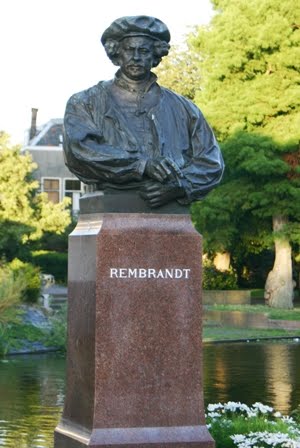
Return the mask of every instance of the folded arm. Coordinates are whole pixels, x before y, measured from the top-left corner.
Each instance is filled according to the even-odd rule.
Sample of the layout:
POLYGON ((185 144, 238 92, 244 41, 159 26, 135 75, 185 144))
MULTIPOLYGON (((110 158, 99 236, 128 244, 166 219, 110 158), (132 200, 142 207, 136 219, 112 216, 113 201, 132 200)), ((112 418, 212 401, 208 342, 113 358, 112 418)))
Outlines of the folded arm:
POLYGON ((64 138, 64 147, 66 163, 70 170, 76 174, 82 180, 87 183, 94 183, 103 180, 109 181, 113 183, 124 183, 129 181, 140 180, 144 173, 147 159, 142 157, 138 152, 130 152, 119 146, 113 146, 106 143, 103 136, 102 129, 97 127, 87 105, 83 99, 83 93, 72 96, 67 105, 64 122, 65 133, 64 138))

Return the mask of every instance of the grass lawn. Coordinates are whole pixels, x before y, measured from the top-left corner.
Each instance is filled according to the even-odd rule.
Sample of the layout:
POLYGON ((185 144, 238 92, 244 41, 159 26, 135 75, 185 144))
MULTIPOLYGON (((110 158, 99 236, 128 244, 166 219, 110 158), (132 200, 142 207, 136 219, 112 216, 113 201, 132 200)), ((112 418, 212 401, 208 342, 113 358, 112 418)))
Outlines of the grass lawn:
POLYGON ((226 311, 240 311, 250 313, 262 313, 266 315, 269 319, 284 320, 291 320, 300 321, 300 308, 295 308, 291 310, 271 308, 267 306, 263 305, 225 305, 219 304, 221 305, 215 304, 217 305, 205 305, 205 309, 209 310, 226 311))
POLYGON ((244 328, 223 327, 213 326, 204 326, 203 331, 203 338, 204 342, 222 341, 227 340, 241 340, 254 339, 256 340, 266 338, 284 338, 289 337, 300 338, 300 330, 294 330, 268 329, 244 328))
MULTIPOLYGON (((300 330, 268 329, 227 327, 220 325, 212 325, 208 323, 204 324, 203 333, 203 337, 204 341, 242 340, 252 339, 275 338, 282 338, 291 337, 300 338, 300 330)), ((248 313, 260 313, 265 315, 270 319, 281 320, 300 321, 300 308, 295 308, 292 310, 276 309, 263 305, 219 305, 205 305, 205 310, 226 311, 238 311, 248 313)))

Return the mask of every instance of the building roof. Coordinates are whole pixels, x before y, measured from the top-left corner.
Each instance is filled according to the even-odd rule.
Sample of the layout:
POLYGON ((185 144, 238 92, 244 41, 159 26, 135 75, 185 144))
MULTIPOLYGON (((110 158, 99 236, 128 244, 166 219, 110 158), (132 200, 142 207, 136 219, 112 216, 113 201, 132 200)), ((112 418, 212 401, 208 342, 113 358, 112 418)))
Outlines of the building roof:
POLYGON ((26 146, 62 146, 63 126, 63 119, 58 118, 56 119, 51 119, 44 125, 38 129, 38 133, 30 140, 26 146))

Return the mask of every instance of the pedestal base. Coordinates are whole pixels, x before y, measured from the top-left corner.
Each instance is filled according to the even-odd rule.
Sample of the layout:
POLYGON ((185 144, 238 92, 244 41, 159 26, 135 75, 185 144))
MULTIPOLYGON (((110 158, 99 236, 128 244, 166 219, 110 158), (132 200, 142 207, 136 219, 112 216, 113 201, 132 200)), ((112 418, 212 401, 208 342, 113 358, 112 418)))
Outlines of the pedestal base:
POLYGON ((55 440, 55 446, 67 448, 82 448, 86 447, 101 448, 108 448, 112 447, 117 448, 154 448, 155 446, 163 448, 183 448, 187 447, 214 448, 215 446, 214 442, 205 426, 199 426, 195 427, 189 426, 183 427, 129 428, 96 429, 89 435, 78 430, 71 430, 68 427, 60 426, 56 429, 55 440))
POLYGON ((101 214, 83 214, 75 230, 70 236, 69 255, 69 285, 67 387, 63 417, 55 432, 55 448, 112 447, 185 447, 214 448, 214 443, 205 426, 202 386, 202 357, 201 334, 202 309, 201 300, 201 236, 194 230, 189 215, 162 215, 135 213, 101 214))

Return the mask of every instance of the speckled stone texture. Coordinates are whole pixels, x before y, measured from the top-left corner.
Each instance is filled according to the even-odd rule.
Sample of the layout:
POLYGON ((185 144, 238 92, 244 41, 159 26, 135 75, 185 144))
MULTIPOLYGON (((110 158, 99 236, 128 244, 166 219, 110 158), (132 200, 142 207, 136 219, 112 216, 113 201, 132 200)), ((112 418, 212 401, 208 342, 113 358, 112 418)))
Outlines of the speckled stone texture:
POLYGON ((201 331, 202 310, 201 299, 201 236, 194 230, 189 215, 179 215, 131 213, 106 213, 102 214, 83 214, 76 229, 70 236, 69 259, 69 305, 67 387, 63 417, 55 432, 55 448, 112 447, 165 447, 180 448, 191 446, 205 448, 214 448, 215 444, 205 426, 202 390, 202 364, 201 331))

